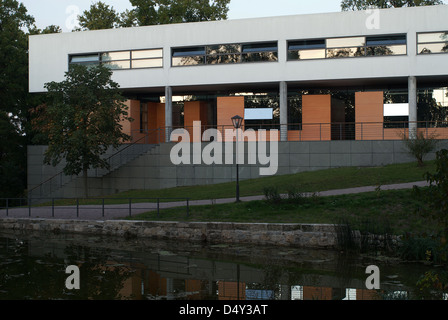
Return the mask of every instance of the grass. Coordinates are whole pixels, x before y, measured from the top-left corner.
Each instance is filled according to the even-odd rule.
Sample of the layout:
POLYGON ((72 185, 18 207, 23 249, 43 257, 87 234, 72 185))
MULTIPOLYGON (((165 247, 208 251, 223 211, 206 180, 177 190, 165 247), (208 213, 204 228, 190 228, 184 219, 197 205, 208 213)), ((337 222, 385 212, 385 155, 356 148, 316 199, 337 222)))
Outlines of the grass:
MULTIPOLYGON (((366 186, 374 186, 390 184, 421 181, 425 180, 424 175, 427 171, 435 171, 435 165, 432 160, 424 167, 417 167, 416 162, 376 167, 354 167, 323 170, 286 175, 273 176, 256 179, 240 181, 240 194, 242 197, 246 196, 263 195, 265 187, 276 187, 280 193, 286 193, 292 185, 300 192, 315 192, 347 188, 366 186)), ((161 190, 133 190, 112 195, 110 198, 178 198, 187 197, 193 200, 231 198, 235 196, 235 182, 214 185, 181 187, 161 190)))
POLYGON ((423 205, 415 196, 412 190, 392 190, 339 196, 302 198, 299 202, 289 202, 285 200, 276 204, 266 201, 257 201, 190 207, 189 216, 185 214, 185 208, 164 209, 158 217, 155 211, 132 217, 133 220, 184 221, 218 222, 279 223, 313 223, 332 224, 344 221, 357 230, 383 233, 383 231, 388 230, 395 234, 414 233, 428 233, 433 232, 439 227, 434 223, 426 220, 415 211, 417 207, 423 205))
MULTIPOLYGON (((272 176, 256 179, 240 181, 240 197, 249 196, 263 195, 266 187, 276 188, 280 193, 286 193, 292 187, 300 192, 316 192, 339 189, 367 186, 377 186, 391 184, 422 181, 426 172, 435 170, 435 161, 428 161, 424 167, 418 167, 416 162, 375 167, 351 167, 330 169, 286 175, 272 176)), ((118 204, 127 203, 129 198, 134 198, 133 203, 144 202, 155 202, 158 197, 163 201, 174 201, 168 199, 184 199, 197 200, 231 198, 235 197, 235 182, 211 185, 181 187, 157 190, 132 190, 115 194, 105 197, 105 204, 118 204)), ((101 204, 103 200, 93 199, 79 199, 79 205, 101 204)), ((76 205, 76 200, 72 199, 56 200, 54 205, 76 205)), ((41 205, 51 205, 50 202, 41 205)))

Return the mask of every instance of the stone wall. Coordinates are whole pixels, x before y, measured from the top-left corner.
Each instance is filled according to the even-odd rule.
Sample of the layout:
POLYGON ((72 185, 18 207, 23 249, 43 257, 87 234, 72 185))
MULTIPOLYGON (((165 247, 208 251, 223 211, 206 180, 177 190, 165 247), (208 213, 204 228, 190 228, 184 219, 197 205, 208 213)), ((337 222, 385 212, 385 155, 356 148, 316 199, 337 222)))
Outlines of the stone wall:
POLYGON ((145 238, 159 240, 175 240, 180 241, 203 242, 214 244, 248 244, 284 246, 302 248, 317 248, 326 249, 335 247, 337 239, 334 226, 330 225, 306 224, 272 224, 262 223, 254 224, 242 223, 194 222, 190 223, 182 222, 159 222, 125 221, 118 220, 104 221, 59 220, 47 219, 21 219, 7 218, 0 220, 0 229, 28 231, 37 231, 57 233, 77 233, 82 234, 116 236, 127 238, 145 238))
MULTIPOLYGON (((236 181, 236 165, 232 164, 226 165, 189 164, 175 165, 171 162, 170 153, 175 143, 164 143, 143 154, 122 167, 103 177, 89 179, 89 195, 99 197, 130 190, 141 190, 160 189, 199 185, 210 185, 236 181)), ((361 167, 378 166, 416 161, 407 152, 402 141, 317 141, 313 142, 278 142, 278 168, 277 175, 294 174, 299 172, 344 167, 361 167)), ((29 189, 52 176, 55 172, 53 168, 43 165, 43 154, 46 147, 38 146, 28 146, 28 177, 29 189)), ((75 179, 59 190, 43 197, 59 197, 68 198, 84 196, 84 187, 82 179, 75 179)), ((260 178, 260 168, 267 167, 260 164, 248 164, 248 147, 245 146, 245 164, 239 165, 239 176, 241 180, 260 178)), ((439 148, 448 148, 448 140, 444 140, 439 144, 439 148)), ((425 160, 435 159, 435 153, 430 153, 425 160)), ((202 143, 200 151, 206 147, 208 143, 202 143)), ((270 147, 268 142, 267 147, 269 153, 270 147)))

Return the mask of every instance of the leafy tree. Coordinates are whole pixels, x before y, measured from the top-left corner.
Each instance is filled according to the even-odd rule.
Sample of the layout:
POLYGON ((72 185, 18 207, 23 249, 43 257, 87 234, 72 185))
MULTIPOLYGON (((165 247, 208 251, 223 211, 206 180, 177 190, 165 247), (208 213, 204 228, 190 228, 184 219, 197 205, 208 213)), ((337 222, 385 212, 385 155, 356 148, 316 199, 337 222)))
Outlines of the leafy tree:
POLYGON ((0 0, 0 137, 1 141, 0 150, 0 197, 11 197, 22 196, 26 183, 26 149, 27 139, 26 134, 28 115, 28 107, 32 99, 28 92, 28 42, 27 33, 34 27, 34 18, 29 15, 24 5, 15 0, 0 0))
POLYGON ((84 178, 85 197, 88 197, 88 178, 87 173, 90 168, 108 168, 108 162, 101 157, 111 145, 116 148, 122 143, 131 138, 122 132, 122 120, 129 120, 124 102, 126 100, 121 94, 118 84, 111 80, 112 71, 101 65, 89 67, 74 64, 65 75, 65 79, 61 82, 54 82, 46 83, 45 87, 48 91, 48 104, 44 111, 36 122, 49 139, 49 145, 45 155, 45 163, 55 166, 65 159, 66 164, 63 170, 66 175, 79 175, 82 171, 84 178))
POLYGON ((341 7, 343 11, 358 10, 363 10, 368 9, 373 7, 378 8, 385 8, 408 7, 421 6, 436 5, 443 4, 443 1, 439 0, 343 0, 341 3, 341 7))
POLYGON ((439 222, 443 231, 443 243, 446 244, 448 239, 448 150, 442 149, 436 153, 436 172, 433 174, 428 172, 426 175, 427 180, 431 185, 426 189, 415 187, 414 188, 415 193, 424 200, 424 206, 419 209, 426 217, 431 218, 439 222))
POLYGON ((126 14, 121 17, 128 21, 134 21, 139 26, 163 24, 191 22, 222 20, 227 19, 228 7, 230 0, 144 0, 129 0, 134 8, 126 14))
POLYGON ((120 16, 114 9, 114 8, 100 1, 91 5, 90 10, 85 10, 82 15, 78 16, 80 28, 73 29, 75 30, 73 31, 92 30, 109 29, 113 28, 117 26, 120 20, 120 16))

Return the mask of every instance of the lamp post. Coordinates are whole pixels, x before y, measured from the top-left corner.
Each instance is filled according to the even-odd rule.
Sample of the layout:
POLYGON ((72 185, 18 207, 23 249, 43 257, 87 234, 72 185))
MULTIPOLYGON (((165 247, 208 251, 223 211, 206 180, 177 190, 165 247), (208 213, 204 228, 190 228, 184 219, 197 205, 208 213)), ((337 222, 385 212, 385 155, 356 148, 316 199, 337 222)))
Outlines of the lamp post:
POLYGON ((238 153, 238 142, 239 128, 240 130, 242 124, 243 118, 238 115, 231 117, 233 125, 236 130, 236 158, 235 156, 236 162, 236 202, 240 202, 239 187, 239 167, 238 158, 239 160, 238 153))

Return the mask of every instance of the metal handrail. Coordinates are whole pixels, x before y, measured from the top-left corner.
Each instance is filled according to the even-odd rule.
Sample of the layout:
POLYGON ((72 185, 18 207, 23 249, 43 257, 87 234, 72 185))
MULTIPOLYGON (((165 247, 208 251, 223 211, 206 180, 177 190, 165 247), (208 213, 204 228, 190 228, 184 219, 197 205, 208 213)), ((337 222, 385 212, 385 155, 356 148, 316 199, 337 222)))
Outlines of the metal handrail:
POLYGON ((5 204, 5 206, 0 206, 0 212, 5 209, 6 217, 10 217, 10 211, 14 209, 22 209, 26 211, 28 218, 32 218, 32 211, 38 209, 44 209, 51 210, 51 218, 55 218, 55 212, 57 208, 67 209, 68 208, 76 210, 76 217, 79 218, 80 209, 85 210, 96 210, 101 209, 101 216, 106 218, 106 210, 123 210, 128 212, 127 216, 132 217, 133 204, 153 204, 157 207, 143 207, 133 208, 140 210, 157 211, 157 217, 160 217, 160 203, 173 202, 181 204, 185 202, 186 212, 186 217, 189 217, 190 207, 190 198, 157 198, 153 197, 145 198, 113 198, 109 197, 105 198, 36 198, 32 199, 28 198, 0 198, 0 202, 5 204), (56 201, 63 201, 66 200, 73 201, 76 203, 72 205, 56 205, 56 201), (32 205, 32 201, 36 200, 40 203, 51 203, 51 205, 42 204, 38 206, 32 205), (99 202, 101 204, 88 204, 82 205, 80 201, 99 202), (121 203, 111 204, 106 204, 106 201, 118 201, 121 203), (11 205, 13 201, 19 202, 19 205, 11 205), (128 207, 112 207, 120 205, 125 205, 128 207))
MULTIPOLYGON (((73 176, 70 177, 69 181, 62 183, 62 177, 65 176, 64 171, 61 171, 58 173, 29 190, 28 193, 29 197, 32 196, 32 193, 39 188, 42 188, 45 184, 50 183, 56 179, 59 178, 60 181, 59 188, 63 186, 65 184, 69 183, 73 180, 73 176)), ((139 139, 135 141, 132 143, 128 144, 123 148, 110 156, 106 159, 110 164, 111 160, 111 159, 121 154, 125 151, 129 149, 131 147, 136 145, 140 145, 142 141, 144 141, 148 137, 144 136, 139 139)), ((109 171, 110 173, 110 169, 109 167, 109 171)))

